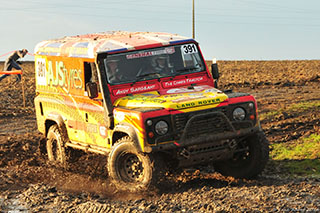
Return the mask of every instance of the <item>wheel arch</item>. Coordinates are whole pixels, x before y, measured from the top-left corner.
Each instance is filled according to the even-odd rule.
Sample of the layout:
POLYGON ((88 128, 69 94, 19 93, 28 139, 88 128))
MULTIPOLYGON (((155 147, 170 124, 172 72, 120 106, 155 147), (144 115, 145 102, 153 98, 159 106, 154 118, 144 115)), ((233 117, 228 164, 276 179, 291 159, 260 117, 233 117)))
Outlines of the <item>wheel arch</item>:
POLYGON ((67 140, 68 139, 66 127, 63 121, 63 120, 62 116, 55 114, 52 113, 48 115, 44 122, 45 130, 44 135, 45 137, 43 140, 39 141, 39 146, 41 154, 42 153, 46 153, 46 140, 45 138, 47 138, 48 132, 51 126, 56 125, 57 125, 63 137, 63 142, 65 143, 67 140))
POLYGON ((117 125, 116 125, 113 132, 112 139, 112 146, 121 138, 127 136, 131 138, 134 143, 134 144, 138 151, 143 152, 144 152, 144 145, 141 145, 140 141, 139 140, 138 135, 136 131, 133 126, 127 123, 121 123, 117 125))
POLYGON ((67 142, 68 138, 68 136, 66 126, 63 117, 61 115, 53 113, 49 113, 45 121, 45 134, 46 138, 49 130, 49 129, 51 126, 56 124, 58 127, 63 137, 63 141, 64 143, 67 142))

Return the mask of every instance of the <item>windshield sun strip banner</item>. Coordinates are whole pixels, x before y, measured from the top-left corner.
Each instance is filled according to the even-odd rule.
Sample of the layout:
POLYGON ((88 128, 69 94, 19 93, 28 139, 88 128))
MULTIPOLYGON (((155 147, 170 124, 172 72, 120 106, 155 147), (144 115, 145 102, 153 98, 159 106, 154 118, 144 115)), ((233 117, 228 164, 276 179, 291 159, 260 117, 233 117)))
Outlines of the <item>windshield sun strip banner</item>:
POLYGON ((147 57, 166 54, 171 54, 175 53, 175 51, 174 47, 167 47, 165 48, 160 50, 150 51, 142 51, 132 54, 130 54, 126 55, 126 58, 129 59, 133 59, 147 57))
POLYGON ((184 86, 192 84, 201 83, 207 82, 208 81, 207 77, 203 75, 204 76, 200 76, 189 78, 179 79, 175 80, 162 82, 163 89, 164 88, 168 88, 180 86, 184 86))
POLYGON ((159 89, 159 85, 157 84, 149 84, 145 85, 137 86, 123 88, 119 89, 113 89, 112 91, 114 96, 124 95, 129 94, 139 93, 146 92, 154 90, 158 90, 159 89))

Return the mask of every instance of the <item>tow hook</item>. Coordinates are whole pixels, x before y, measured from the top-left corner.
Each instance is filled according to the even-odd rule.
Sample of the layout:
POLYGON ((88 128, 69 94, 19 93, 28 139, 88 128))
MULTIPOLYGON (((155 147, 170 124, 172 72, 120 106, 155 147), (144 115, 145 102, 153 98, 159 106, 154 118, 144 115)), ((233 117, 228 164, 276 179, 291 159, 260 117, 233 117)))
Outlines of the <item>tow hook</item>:
POLYGON ((190 158, 190 153, 187 149, 183 148, 180 152, 179 154, 185 158, 188 159, 190 158))

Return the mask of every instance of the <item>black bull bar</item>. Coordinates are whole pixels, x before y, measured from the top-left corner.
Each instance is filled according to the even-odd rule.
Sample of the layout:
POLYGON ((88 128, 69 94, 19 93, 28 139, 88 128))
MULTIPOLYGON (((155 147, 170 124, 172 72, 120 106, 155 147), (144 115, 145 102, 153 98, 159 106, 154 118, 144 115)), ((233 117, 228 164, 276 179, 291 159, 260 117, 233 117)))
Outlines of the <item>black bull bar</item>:
POLYGON ((222 140, 234 139, 239 138, 243 136, 248 136, 257 132, 261 131, 260 126, 255 126, 247 128, 236 130, 228 118, 224 113, 220 112, 206 112, 208 113, 197 114, 192 116, 187 122, 183 130, 180 138, 173 143, 163 144, 158 143, 158 141, 162 141, 160 136, 156 141, 156 146, 152 146, 152 150, 155 151, 181 148, 185 147, 199 144, 216 143, 222 140))

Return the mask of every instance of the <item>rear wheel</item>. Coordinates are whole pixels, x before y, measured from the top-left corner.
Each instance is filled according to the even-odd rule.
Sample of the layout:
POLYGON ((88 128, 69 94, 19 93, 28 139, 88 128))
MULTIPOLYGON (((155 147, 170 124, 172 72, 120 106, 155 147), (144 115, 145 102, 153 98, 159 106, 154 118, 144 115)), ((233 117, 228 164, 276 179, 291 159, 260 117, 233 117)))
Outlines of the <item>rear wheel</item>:
POLYGON ((161 168, 156 168, 154 158, 148 154, 139 152, 135 146, 132 140, 128 137, 124 137, 117 142, 109 155, 107 164, 109 175, 113 184, 115 185, 117 189, 126 191, 130 191, 134 192, 139 191, 146 190, 149 186, 157 181, 159 177, 157 171, 161 168))
POLYGON ((48 158, 49 162, 54 164, 65 168, 66 166, 66 156, 65 149, 63 143, 62 135, 57 125, 52 125, 49 129, 47 136, 46 148, 47 150, 48 158))
POLYGON ((223 175, 228 176, 232 176, 236 178, 253 178, 260 174, 264 168, 268 160, 269 156, 269 144, 263 132, 260 132, 251 136, 250 136, 238 143, 237 149, 240 152, 235 153, 232 159, 226 161, 220 162, 215 164, 215 169, 223 175))

